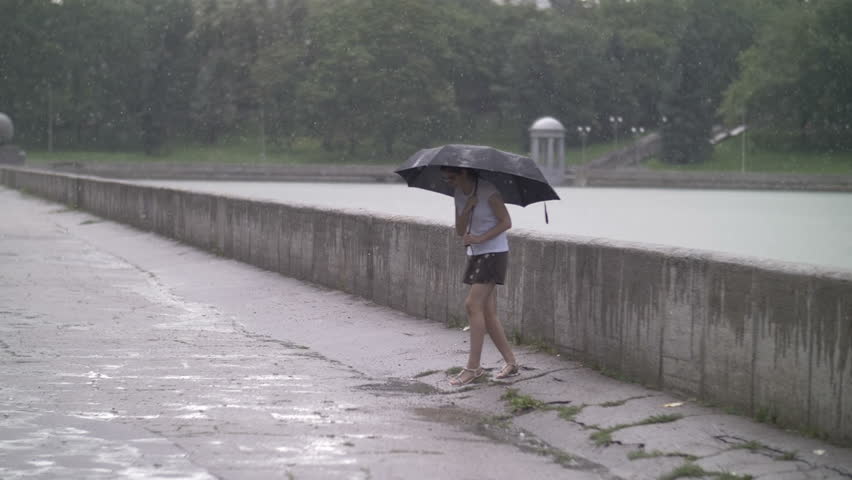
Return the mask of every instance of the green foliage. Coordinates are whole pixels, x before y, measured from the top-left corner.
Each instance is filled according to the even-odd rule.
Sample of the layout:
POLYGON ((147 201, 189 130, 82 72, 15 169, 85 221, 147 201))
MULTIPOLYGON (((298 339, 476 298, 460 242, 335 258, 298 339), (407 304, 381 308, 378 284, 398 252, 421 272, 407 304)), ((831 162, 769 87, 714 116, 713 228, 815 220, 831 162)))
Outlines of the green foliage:
POLYGON ((736 0, 709 2, 694 0, 689 3, 687 20, 670 63, 672 73, 662 101, 661 114, 668 118, 662 129, 662 160, 668 163, 677 164, 701 163, 709 158, 713 149, 709 141, 716 118, 716 112, 724 89, 737 75, 736 55, 750 45, 753 29, 752 19, 742 13, 740 2, 736 0))
POLYGON ((794 461, 798 460, 798 452, 796 451, 788 451, 784 453, 776 458, 777 460, 782 461, 794 461))
POLYGON ((682 478, 698 478, 706 476, 708 473, 701 467, 693 463, 687 463, 660 477, 659 480, 674 480, 682 478))
POLYGON ((729 472, 725 472, 705 471, 702 467, 691 462, 689 462, 664 475, 660 476, 658 480, 674 480, 682 478, 695 478, 712 477, 718 480, 751 480, 755 477, 751 475, 740 475, 729 472))
POLYGON ((521 395, 517 389, 508 389, 501 397, 501 399, 509 403, 511 412, 516 414, 538 409, 542 408, 546 405, 544 403, 529 396, 521 395))
POLYGON ((663 452, 659 450, 647 451, 643 449, 632 451, 627 454, 629 460, 634 460, 661 457, 680 457, 692 461, 697 460, 697 456, 677 452, 669 453, 663 452))
POLYGON ((765 11, 769 20, 761 27, 754 45, 738 58, 744 73, 727 88, 721 109, 729 122, 738 121, 747 114, 748 123, 754 126, 754 139, 764 145, 825 150, 850 150, 852 146, 852 132, 849 120, 852 116, 852 91, 849 87, 849 78, 852 73, 852 36, 848 27, 852 21, 852 3, 844 0, 824 0, 816 2, 804 2, 789 0, 780 2, 765 11))
POLYGON ((545 114, 555 116, 567 125, 591 124, 596 133, 601 130, 595 103, 600 82, 606 82, 614 77, 607 70, 607 64, 598 60, 605 56, 605 36, 591 24, 566 17, 538 14, 529 20, 517 34, 509 46, 508 59, 505 65, 507 84, 511 86, 506 95, 505 114, 525 127, 535 119, 545 114))
POLYGON ((663 414, 659 415, 655 415, 642 420, 633 425, 648 425, 653 424, 670 423, 682 419, 684 415, 678 414, 663 414))
POLYGON ((755 414, 755 418, 758 422, 763 423, 777 424, 779 419, 779 414, 776 409, 767 407, 759 407, 755 414))
POLYGON ((669 414, 667 415, 655 415, 630 424, 618 424, 614 426, 601 429, 590 435, 590 439, 594 442, 596 446, 605 446, 612 443, 612 433, 627 428, 645 425, 667 423, 674 422, 684 417, 679 414, 669 414))
MULTIPOLYGON (((593 441, 596 446, 607 446, 613 442, 611 434, 618 429, 606 429, 597 431, 590 435, 590 439, 593 441)), ((625 426, 621 426, 622 428, 625 426)))
POLYGON ((391 155, 398 140, 410 145, 424 145, 447 131, 457 115, 452 86, 441 74, 440 63, 449 53, 446 35, 442 30, 446 23, 439 10, 417 0, 365 0, 341 4, 318 20, 311 35, 317 43, 308 75, 300 90, 300 97, 311 106, 306 112, 306 121, 329 149, 341 145, 352 155, 364 139, 372 140, 378 151, 391 155))
POLYGON ((582 411, 585 405, 580 405, 576 406, 573 405, 569 406, 563 406, 557 408, 558 414, 559 417, 567 421, 573 421, 578 414, 582 411))
POLYGON ((633 460, 649 458, 654 458, 664 456, 663 452, 656 450, 652 451, 640 450, 636 450, 634 451, 628 452, 627 456, 629 460, 633 461, 633 460))
POLYGON ((758 441, 752 440, 753 441, 744 442, 734 446, 733 449, 746 449, 752 452, 755 452, 766 447, 762 443, 758 441))
POLYGON ((847 79, 852 71, 852 4, 845 0, 755 0, 751 2, 687 0, 600 1, 554 0, 552 9, 498 4, 490 0, 364 0, 337 2, 317 0, 0 0, 0 107, 16 121, 17 141, 29 147, 88 150, 139 150, 151 155, 169 154, 169 146, 199 142, 227 149, 230 137, 259 138, 260 159, 321 158, 331 161, 396 160, 418 148, 447 142, 492 143, 520 153, 526 149, 529 123, 541 115, 556 115, 568 129, 568 146, 580 146, 577 125, 591 126, 590 144, 625 136, 630 127, 658 128, 663 114, 670 120, 661 129, 664 138, 663 161, 678 165, 715 161, 707 139, 720 111, 730 123, 748 119, 756 144, 823 152, 850 150, 852 139, 846 124, 852 116, 852 94, 847 79), (298 152, 306 137, 326 151, 303 156, 298 152), (609 123, 610 116, 623 117, 621 125, 609 123), (482 135, 497 130, 500 137, 482 135))

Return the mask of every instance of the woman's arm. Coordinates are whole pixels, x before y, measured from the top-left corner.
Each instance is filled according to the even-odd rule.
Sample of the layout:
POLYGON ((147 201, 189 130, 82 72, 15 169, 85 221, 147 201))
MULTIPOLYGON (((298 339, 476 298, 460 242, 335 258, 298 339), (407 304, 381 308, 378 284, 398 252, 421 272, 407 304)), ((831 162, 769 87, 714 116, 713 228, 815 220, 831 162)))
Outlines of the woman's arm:
POLYGON ((478 236, 469 234, 464 236, 464 242, 466 245, 473 244, 479 244, 487 241, 512 228, 511 218, 503 200, 499 193, 495 193, 489 197, 488 202, 498 220, 497 224, 485 234, 478 236))

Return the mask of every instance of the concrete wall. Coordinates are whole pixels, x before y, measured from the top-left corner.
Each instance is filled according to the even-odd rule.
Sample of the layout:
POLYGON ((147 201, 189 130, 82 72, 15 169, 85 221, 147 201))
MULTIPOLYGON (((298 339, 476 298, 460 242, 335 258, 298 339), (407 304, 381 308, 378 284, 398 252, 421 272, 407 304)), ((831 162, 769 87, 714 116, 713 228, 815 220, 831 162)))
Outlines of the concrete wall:
MULTIPOLYGON (((499 290, 498 308, 506 328, 528 340, 541 340, 576 358, 651 385, 777 418, 778 423, 823 432, 838 440, 852 440, 852 274, 828 272, 806 267, 742 259, 688 250, 668 249, 563 236, 551 237, 520 232, 512 235, 508 288, 499 290)), ((463 322, 461 272, 465 257, 452 231, 445 226, 412 219, 342 211, 328 211, 134 185, 130 183, 1 167, 3 184, 147 230, 283 274, 361 296, 417 316, 448 323, 463 322)))

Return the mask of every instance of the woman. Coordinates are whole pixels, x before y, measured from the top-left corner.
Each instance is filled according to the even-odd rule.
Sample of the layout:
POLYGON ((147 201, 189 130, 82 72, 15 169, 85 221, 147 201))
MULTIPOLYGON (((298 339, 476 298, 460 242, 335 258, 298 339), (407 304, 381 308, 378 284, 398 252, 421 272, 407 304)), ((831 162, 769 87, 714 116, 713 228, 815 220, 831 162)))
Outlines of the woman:
POLYGON ((502 326, 497 317, 495 285, 504 285, 508 258, 508 243, 506 233, 511 227, 511 219, 501 196, 493 184, 478 177, 476 170, 454 167, 441 167, 443 179, 455 189, 456 218, 455 225, 457 235, 462 236, 464 245, 468 247, 468 261, 462 282, 472 285, 464 303, 470 326, 470 350, 467 365, 459 374, 450 380, 451 385, 458 386, 467 385, 484 374, 480 363, 484 338, 486 331, 505 360, 505 365, 494 377, 498 379, 519 375, 519 368, 502 326))

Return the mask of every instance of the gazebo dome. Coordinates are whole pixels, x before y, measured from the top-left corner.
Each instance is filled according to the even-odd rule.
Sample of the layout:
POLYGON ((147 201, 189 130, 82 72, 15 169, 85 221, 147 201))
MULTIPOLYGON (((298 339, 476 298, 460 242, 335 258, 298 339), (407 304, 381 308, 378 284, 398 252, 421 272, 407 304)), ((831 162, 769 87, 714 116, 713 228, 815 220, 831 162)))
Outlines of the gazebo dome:
POLYGON ((531 127, 530 126, 530 131, 534 133, 537 132, 565 132, 565 127, 558 120, 552 117, 542 117, 535 121, 531 127))

